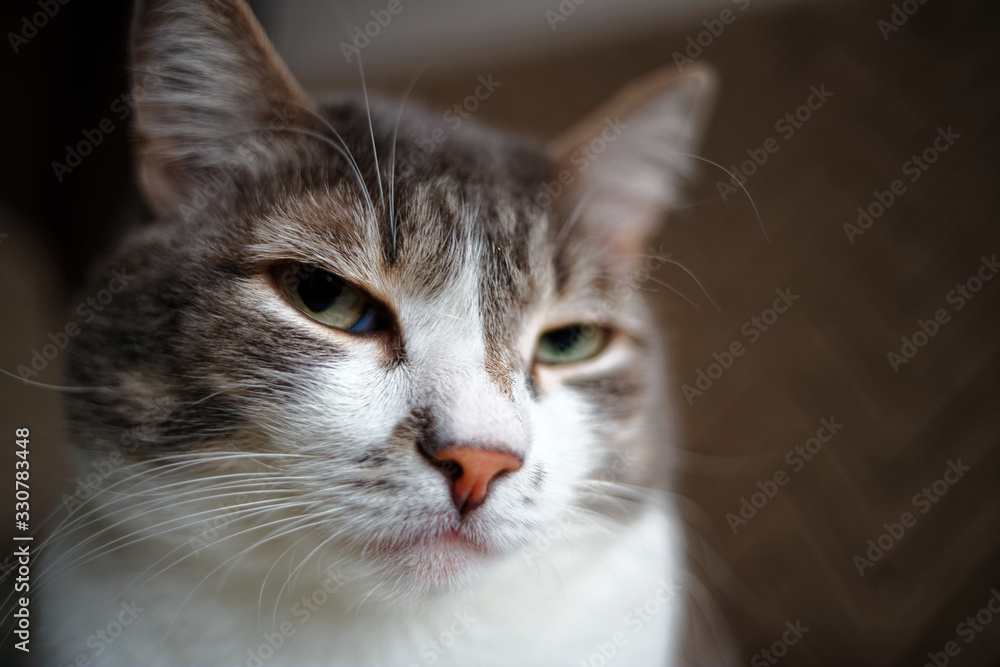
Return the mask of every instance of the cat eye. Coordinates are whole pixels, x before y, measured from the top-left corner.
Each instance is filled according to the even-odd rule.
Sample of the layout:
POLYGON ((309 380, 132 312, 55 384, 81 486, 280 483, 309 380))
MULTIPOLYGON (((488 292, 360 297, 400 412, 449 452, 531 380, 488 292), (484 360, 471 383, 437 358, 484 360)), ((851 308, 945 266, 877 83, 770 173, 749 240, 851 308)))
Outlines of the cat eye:
POLYGON ((604 350, 611 337, 610 330, 591 324, 575 324, 543 333, 538 340, 535 356, 537 361, 542 364, 551 365, 568 364, 583 361, 594 357, 604 350))
POLYGON ((311 318, 327 326, 350 332, 366 332, 375 330, 378 320, 378 312, 369 298, 339 277, 314 265, 302 263, 293 263, 280 266, 275 273, 279 288, 294 305, 311 318))

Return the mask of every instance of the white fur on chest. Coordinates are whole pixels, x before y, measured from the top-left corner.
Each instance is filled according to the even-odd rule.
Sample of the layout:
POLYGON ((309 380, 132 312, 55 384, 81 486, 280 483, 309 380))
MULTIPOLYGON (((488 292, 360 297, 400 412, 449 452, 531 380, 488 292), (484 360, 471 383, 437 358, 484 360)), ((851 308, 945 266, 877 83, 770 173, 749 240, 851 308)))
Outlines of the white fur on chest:
POLYGON ((284 591, 274 617, 274 598, 260 603, 260 582, 244 572, 221 585, 213 579, 194 587, 209 572, 191 568, 167 572, 135 592, 108 602, 142 571, 126 561, 112 565, 102 558, 100 570, 86 568, 46 594, 44 622, 58 639, 48 646, 48 664, 72 664, 82 655, 92 665, 219 665, 249 667, 361 665, 444 666, 667 665, 676 659, 683 596, 680 536, 667 509, 650 505, 626 527, 603 520, 568 519, 498 566, 478 585, 410 607, 386 608, 371 604, 345 606, 343 594, 351 585, 327 574, 299 578, 293 589, 284 591), (108 633, 118 620, 129 622, 115 638, 108 633), (139 613, 124 613, 122 603, 129 605, 134 597, 139 613))

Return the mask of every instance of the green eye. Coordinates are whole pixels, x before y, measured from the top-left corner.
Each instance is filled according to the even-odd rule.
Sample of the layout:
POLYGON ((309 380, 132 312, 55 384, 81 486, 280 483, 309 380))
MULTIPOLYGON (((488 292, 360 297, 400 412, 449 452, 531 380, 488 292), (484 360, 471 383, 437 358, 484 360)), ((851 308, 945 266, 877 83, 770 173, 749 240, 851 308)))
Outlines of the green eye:
POLYGON ((608 330, 592 324, 577 324, 545 332, 540 336, 536 351, 536 360, 540 363, 550 365, 567 364, 583 361, 591 358, 602 352, 606 346, 610 336, 608 330))
POLYGON ((370 299, 338 277, 314 265, 296 263, 281 266, 276 273, 278 285, 287 298, 297 307, 314 320, 331 327, 352 332, 362 332, 375 330, 377 322, 377 313, 370 299))

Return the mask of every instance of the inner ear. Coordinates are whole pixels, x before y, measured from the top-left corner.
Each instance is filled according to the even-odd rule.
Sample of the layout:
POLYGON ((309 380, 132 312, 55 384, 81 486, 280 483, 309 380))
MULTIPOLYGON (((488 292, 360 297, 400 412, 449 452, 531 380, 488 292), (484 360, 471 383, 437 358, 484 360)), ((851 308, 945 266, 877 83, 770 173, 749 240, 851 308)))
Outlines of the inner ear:
POLYGON ((251 172, 259 171, 289 137, 276 136, 315 110, 315 106, 288 72, 246 4, 240 0, 141 0, 137 3, 132 32, 133 93, 137 103, 134 128, 140 181, 151 204, 161 214, 170 213, 195 196, 198 184, 219 176, 213 173, 237 164, 251 172))
POLYGON ((700 65, 690 65, 680 74, 673 66, 650 74, 627 86, 606 104, 582 120, 549 144, 547 154, 560 174, 567 172, 572 180, 567 199, 581 208, 576 226, 584 233, 596 235, 614 252, 623 255, 638 253, 653 233, 667 210, 676 202, 682 185, 692 170, 696 151, 708 119, 716 88, 716 77, 711 69, 700 65))

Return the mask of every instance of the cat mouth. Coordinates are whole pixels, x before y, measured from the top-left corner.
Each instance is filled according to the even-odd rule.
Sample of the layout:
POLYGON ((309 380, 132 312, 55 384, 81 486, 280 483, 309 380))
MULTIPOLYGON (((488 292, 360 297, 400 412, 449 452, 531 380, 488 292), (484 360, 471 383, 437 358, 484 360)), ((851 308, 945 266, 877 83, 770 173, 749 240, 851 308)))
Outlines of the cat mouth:
POLYGON ((436 531, 426 536, 413 540, 412 547, 427 549, 443 553, 488 555, 490 551, 489 547, 480 539, 463 527, 452 527, 436 531))
POLYGON ((395 540, 385 545, 382 551, 385 555, 396 556, 418 552, 448 556, 488 556, 494 551, 485 542, 463 526, 450 526, 445 528, 433 531, 406 539, 395 540))
POLYGON ((488 548, 480 541, 473 536, 459 528, 450 528, 433 535, 425 541, 429 545, 433 545, 438 544, 444 546, 465 547, 484 554, 488 553, 488 548))

